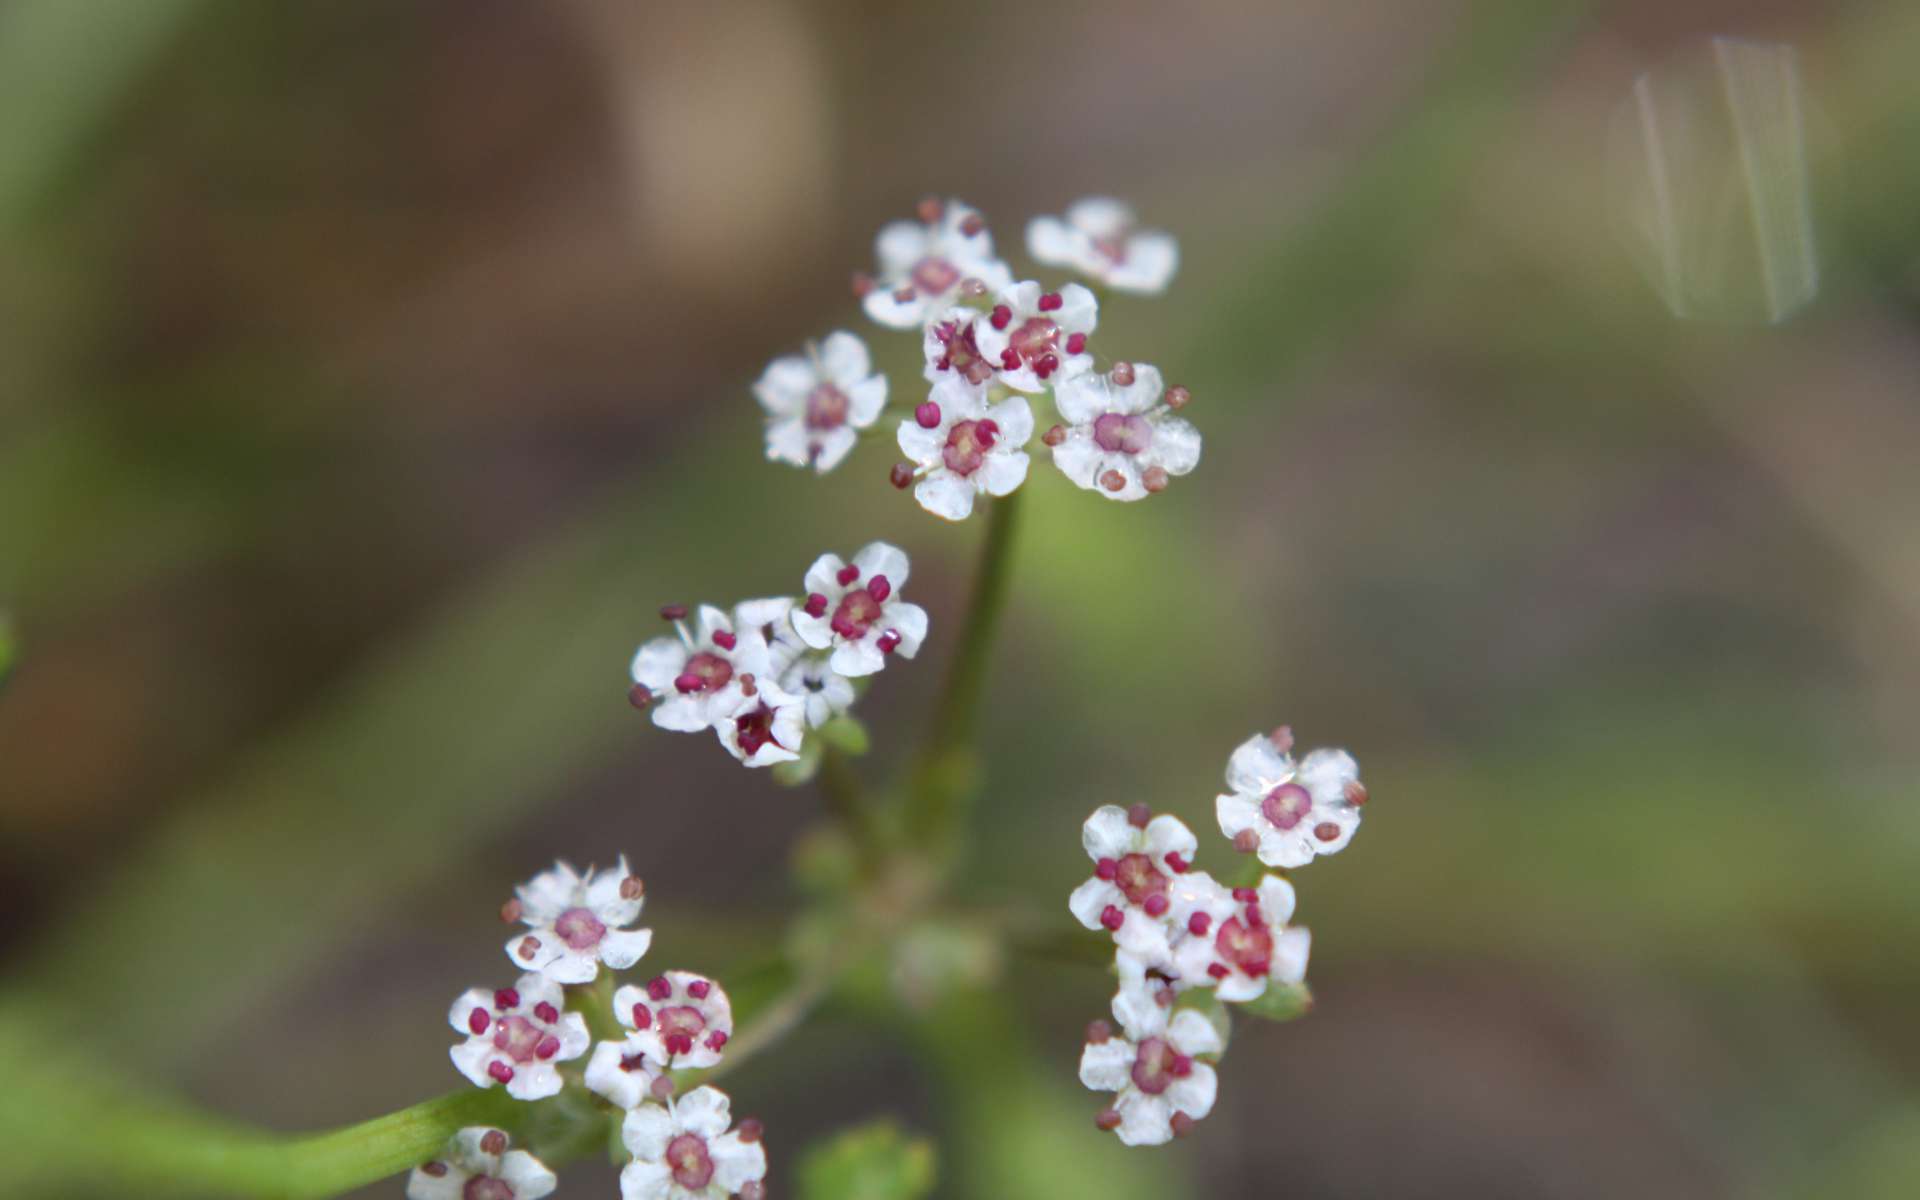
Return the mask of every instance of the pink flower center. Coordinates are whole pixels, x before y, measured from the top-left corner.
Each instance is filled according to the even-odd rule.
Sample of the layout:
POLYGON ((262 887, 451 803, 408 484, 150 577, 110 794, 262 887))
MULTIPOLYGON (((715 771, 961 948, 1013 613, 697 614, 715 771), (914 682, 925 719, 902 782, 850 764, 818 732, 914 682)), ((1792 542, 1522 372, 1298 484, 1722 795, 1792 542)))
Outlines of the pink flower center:
POLYGON ((733 676, 733 668, 728 660, 712 652, 703 651, 690 656, 682 673, 676 680, 676 688, 684 692, 696 692, 715 691, 726 685, 733 676), (683 682, 691 686, 680 687, 683 682))
POLYGON ((462 1200, 514 1200, 515 1193, 507 1183, 500 1179, 489 1176, 474 1176, 467 1181, 462 1190, 462 1200))
POLYGON ((590 910, 583 907, 575 907, 564 911, 556 921, 554 928, 559 937, 571 948, 577 951, 584 951, 597 947, 606 932, 606 927, 590 910))
POLYGON ((926 295, 942 295, 957 284, 960 278, 960 271, 944 258, 928 257, 917 263, 911 273, 911 281, 916 289, 926 295))
POLYGON ((673 1054, 686 1054, 691 1052, 698 1037, 706 1028, 706 1021, 699 1009, 689 1006, 673 1006, 661 1010, 658 1016, 660 1030, 666 1049, 673 1054))
POLYGON ((983 382, 991 373, 991 367, 982 357, 978 348, 973 322, 969 322, 963 326, 957 322, 947 321, 933 327, 933 334, 943 347, 943 354, 934 364, 936 370, 953 370, 977 382, 983 382))
POLYGON ((1163 1037, 1149 1037, 1140 1042, 1137 1049, 1136 1060, 1131 1069, 1131 1077, 1137 1089, 1148 1094, 1157 1095, 1169 1088, 1177 1077, 1174 1068, 1179 1055, 1163 1037))
POLYGON ((772 732, 774 710, 762 703, 753 711, 735 719, 738 742, 743 753, 749 757, 757 754, 760 749, 769 743, 780 745, 772 732))
POLYGON ((1280 830, 1291 830, 1308 816, 1312 808, 1312 798, 1308 791, 1296 783, 1286 783, 1275 788, 1266 795, 1261 802, 1261 812, 1270 823, 1280 830))
POLYGON ((832 384, 822 383, 807 394, 805 422, 808 429, 823 431, 835 429, 846 423, 850 401, 845 393, 832 384))
POLYGON ((1257 925, 1236 916, 1224 922, 1218 931, 1215 942, 1215 951, 1221 959, 1251 977, 1263 977, 1269 973, 1274 943, 1270 931, 1263 925, 1257 925))
POLYGON ((541 1027, 524 1017, 515 1016, 503 1018, 496 1023, 493 1041, 496 1050, 518 1062, 524 1063, 535 1060, 546 1033, 541 1027))
POLYGON ((1022 359, 1030 363, 1055 350, 1061 338, 1059 327, 1050 318, 1035 316, 1027 319, 1013 331, 1009 338, 1009 347, 1022 359))
POLYGON ((714 1167, 705 1140, 696 1134, 682 1133, 672 1139, 666 1148, 665 1159, 675 1181, 680 1187, 692 1190, 705 1189, 714 1174, 714 1167))
POLYGON ((1133 455, 1144 453, 1152 445, 1153 431, 1150 422, 1142 415, 1108 412, 1095 419, 1093 430, 1095 443, 1103 450, 1133 455))
POLYGON ((1151 859, 1145 853, 1133 853, 1123 857, 1117 861, 1114 882, 1132 904, 1146 906, 1152 896, 1165 897, 1169 886, 1168 878, 1154 867, 1151 859))
POLYGON ((999 427, 991 419, 958 421, 951 429, 942 454, 944 465, 956 474, 967 477, 984 463, 987 451, 999 440, 999 427))
POLYGON ((850 590, 840 601, 830 622, 830 629, 844 637, 855 641, 866 636, 872 624, 881 618, 882 602, 874 598, 867 588, 850 590))
POLYGON ((1093 248, 1103 257, 1116 265, 1123 263, 1127 258, 1126 241, 1123 232, 1101 237, 1091 238, 1093 248))

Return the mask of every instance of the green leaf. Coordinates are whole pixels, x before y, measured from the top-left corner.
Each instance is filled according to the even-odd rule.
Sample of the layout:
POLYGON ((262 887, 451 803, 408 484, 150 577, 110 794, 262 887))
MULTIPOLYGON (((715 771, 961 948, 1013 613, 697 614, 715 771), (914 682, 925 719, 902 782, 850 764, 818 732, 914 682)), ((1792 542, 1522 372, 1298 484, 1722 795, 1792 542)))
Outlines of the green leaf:
POLYGON ((858 756, 869 753, 871 741, 866 725, 858 719, 849 715, 842 715, 832 719, 814 731, 815 735, 829 747, 849 755, 858 756))
POLYGON ((825 749, 820 738, 813 737, 803 740, 798 759, 774 765, 769 772, 774 781, 782 786, 795 787, 802 786, 810 782, 818 772, 825 749))
POLYGON ((1241 1010, 1247 1014, 1275 1021, 1289 1021, 1305 1015, 1312 1009, 1312 995, 1306 983, 1291 985, 1271 985, 1260 997, 1240 1005, 1241 1010))
POLYGON ((936 1156, 932 1141, 923 1137, 908 1138, 891 1120, 881 1120, 840 1133, 830 1141, 807 1151, 799 1166, 799 1193, 803 1200, 915 1200, 930 1194, 936 1181, 936 1156))

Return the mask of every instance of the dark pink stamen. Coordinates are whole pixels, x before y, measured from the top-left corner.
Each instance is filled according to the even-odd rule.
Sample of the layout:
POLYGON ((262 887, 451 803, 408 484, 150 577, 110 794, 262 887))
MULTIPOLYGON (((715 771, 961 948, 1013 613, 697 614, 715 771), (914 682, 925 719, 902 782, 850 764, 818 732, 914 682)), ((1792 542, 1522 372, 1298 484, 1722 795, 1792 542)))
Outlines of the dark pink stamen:
POLYGON ((652 1021, 652 1015, 650 1010, 645 1004, 635 1003, 632 1008, 633 1025, 638 1030, 645 1030, 651 1027, 652 1021))
POLYGON ((498 989, 494 994, 494 1007, 498 1010, 516 1009, 520 1003, 520 997, 516 989, 510 988, 498 989))
POLYGON ((836 580, 842 586, 849 586, 858 579, 861 573, 859 568, 852 564, 846 564, 836 574, 836 580))
POLYGON ((484 1034, 490 1024, 490 1017, 486 1010, 480 1007, 475 1007, 470 1013, 468 1020, 468 1027, 473 1034, 478 1035, 484 1034))
POLYGON ((1058 310, 1063 306, 1063 297, 1058 293, 1046 293, 1039 298, 1037 306, 1038 310, 1044 312, 1058 310))
POLYGON ((891 584, 885 575, 876 575, 869 580, 866 589, 868 593, 875 602, 884 602, 891 593, 891 584))
POLYGON ((1189 932, 1196 936, 1205 936, 1211 924, 1211 916, 1204 912, 1195 912, 1189 917, 1187 925, 1189 932))
POLYGON ((695 999, 705 999, 711 991, 711 984, 705 980, 694 980, 687 985, 687 993, 695 999))
POLYGON ((1078 355, 1084 352, 1087 339, 1086 335, 1082 333, 1076 333, 1068 336, 1065 344, 1067 352, 1072 355, 1078 355))
POLYGON ((536 1057, 544 1061, 553 1058, 561 1048, 561 1041, 556 1037, 549 1035, 541 1040, 536 1048, 536 1057))
POLYGON ((712 640, 716 646, 729 651, 735 648, 737 644, 737 638, 735 634, 722 630, 713 632, 712 640))
POLYGON ((1115 859, 1102 857, 1096 861, 1096 876, 1101 879, 1110 881, 1115 878, 1118 870, 1118 864, 1115 859))
POLYGON ((827 597, 822 593, 810 593, 803 607, 805 612, 810 616, 817 618, 825 615, 829 603, 827 597))
POLYGON ((557 1009, 550 1003, 542 1001, 534 1008, 534 1015, 544 1023, 551 1025, 558 1021, 560 1015, 557 1009))
POLYGON ((938 426, 942 416, 940 406, 936 402, 929 400, 917 406, 914 413, 916 423, 923 428, 931 429, 938 426))
POLYGON ((1169 868, 1177 873, 1183 873, 1190 869, 1191 863, 1177 852, 1169 852, 1164 856, 1164 860, 1169 868))
POLYGON ((650 998, 657 1002, 667 1000, 672 994, 672 984, 663 976, 655 978, 647 983, 646 990, 650 998))
POLYGON ((893 653, 901 643, 902 637, 897 630, 889 629, 882 634, 876 641, 876 646, 882 653, 889 654, 893 653))
POLYGON ((1164 893, 1155 893, 1147 897, 1143 905, 1144 909, 1149 915, 1157 918, 1165 913, 1169 907, 1170 902, 1164 893))
POLYGON ((995 330, 1004 330, 1009 324, 1013 314, 1007 305, 997 305, 991 310, 990 322, 995 330))
POLYGON ((1124 922, 1124 915, 1118 907, 1111 905, 1105 907, 1100 918, 1101 925, 1111 931, 1118 930, 1124 922))
POLYGON ((514 1077, 515 1073, 512 1067, 496 1059, 488 1065, 487 1072, 490 1077, 503 1084, 511 1082, 514 1077))

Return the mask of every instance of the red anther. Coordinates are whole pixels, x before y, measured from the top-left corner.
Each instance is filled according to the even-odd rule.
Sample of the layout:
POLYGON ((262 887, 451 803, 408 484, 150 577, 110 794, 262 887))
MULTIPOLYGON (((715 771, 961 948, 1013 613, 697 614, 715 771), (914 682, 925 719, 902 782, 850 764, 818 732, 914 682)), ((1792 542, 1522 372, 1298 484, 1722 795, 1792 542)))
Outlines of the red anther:
POLYGON ((672 993, 672 983, 662 976, 651 980, 645 985, 648 996, 656 1002, 663 1001, 669 998, 672 993))
POLYGON ((846 564, 836 574, 836 580, 842 586, 848 586, 855 582, 861 574, 860 568, 852 564, 846 564))
POLYGON ((731 651, 737 644, 737 636, 731 632, 719 629, 712 634, 712 640, 719 648, 731 651))
POLYGON ((1341 829, 1336 823, 1324 822, 1315 826, 1313 832, 1315 837, 1322 842, 1331 842, 1337 840, 1341 833, 1341 829))
POLYGON ((520 901, 516 898, 511 898, 502 905, 500 916, 502 921, 510 924, 520 921, 523 915, 523 908, 520 901))
POLYGON ((736 1196, 736 1200, 766 1200, 766 1186, 763 1180, 751 1180, 743 1183, 736 1196))
POLYGON ((989 290, 987 284, 982 280, 976 277, 966 277, 959 286, 959 294, 964 298, 975 299, 985 296, 989 290))
POLYGON ((1183 873, 1190 869, 1191 863, 1176 852, 1169 852, 1163 857, 1168 868, 1176 873, 1183 873))
POLYGON ((1100 482, 1103 488, 1111 492, 1117 492, 1124 489, 1126 482, 1124 475, 1116 469, 1109 469, 1100 476, 1100 482))
POLYGON ((959 224, 959 231, 966 237, 976 236, 985 229, 985 223, 982 217, 977 214, 970 214, 959 224))
POLYGON ((1258 894, 1256 889, 1248 887, 1237 887, 1232 890, 1232 897, 1236 902, 1245 903, 1258 903, 1258 894))
POLYGON ((670 621, 675 621, 683 619, 688 615, 688 607, 683 604, 670 604, 660 607, 659 612, 662 619, 670 621))
POLYGON ((652 1024, 652 1014, 648 1006, 642 1003, 634 1003, 631 1013, 634 1029, 643 1031, 650 1028, 652 1024))
POLYGON ((1127 811, 1127 817, 1129 824, 1137 828, 1144 829, 1150 822, 1152 818, 1151 806, 1141 801, 1130 806, 1127 811))
POLYGON ((666 1049, 670 1054, 679 1055, 690 1053, 693 1045, 691 1035, 684 1033, 669 1034, 664 1040, 666 1049))
POLYGON ((1037 303, 1038 310, 1042 312, 1054 311, 1060 309, 1063 304, 1063 297, 1058 293, 1045 293, 1040 296, 1037 303))
POLYGON ((993 367, 983 359, 975 359, 967 364, 964 369, 964 373, 969 382, 977 385, 985 383, 990 379, 993 373, 993 367))
POLYGON ((1155 465, 1143 472, 1142 479, 1142 484, 1148 492, 1156 494, 1165 490, 1170 481, 1169 473, 1162 467, 1155 465))
POLYGON ((1260 840, 1258 835, 1252 828, 1242 830, 1234 836, 1232 844, 1235 850, 1242 853, 1253 853, 1258 850, 1260 840))
POLYGON ((888 629, 876 641, 877 648, 884 654, 892 654, 902 642, 902 636, 897 630, 888 629))
POLYGON ((914 415, 916 423, 922 428, 933 429, 940 424, 942 413, 939 404, 930 400, 920 404, 915 408, 914 415))
POLYGON ((863 298, 873 291, 875 283, 871 275, 864 272, 856 272, 852 275, 851 282, 852 291, 856 298, 863 298))
POLYGON ((504 1062, 495 1060, 488 1064, 487 1073, 492 1079, 503 1084, 511 1082, 515 1074, 513 1068, 504 1062))
POLYGON ((893 293, 893 298, 900 303, 909 303, 914 299, 916 294, 914 288, 910 286, 905 286, 896 289, 893 293))
POLYGON ((916 214, 923 223, 932 224, 939 222, 942 216, 943 210, 942 202, 936 197, 928 196, 919 201, 916 208, 916 214))
POLYGON ((1162 1008, 1171 1008, 1174 1004, 1177 997, 1172 987, 1161 987, 1154 995, 1155 1004, 1162 1008))
POLYGON ((891 595, 891 584, 885 575, 875 575, 869 579, 866 590, 871 599, 877 603, 883 602, 891 595))
POLYGON ((1185 1138, 1192 1133, 1197 1123, 1189 1114, 1177 1110, 1170 1119, 1169 1124, 1172 1132, 1176 1138, 1185 1138))
POLYGON ((1169 907, 1170 902, 1164 893, 1155 893, 1148 896, 1144 902, 1143 906, 1148 915, 1156 918, 1165 914, 1169 907))
POLYGON ((484 1134, 480 1140, 480 1148, 484 1153, 497 1156, 505 1152, 508 1145, 508 1138, 503 1131, 495 1129, 484 1134))
POLYGON ((1164 400, 1168 407, 1177 411, 1187 405, 1191 399, 1190 391, 1186 387, 1177 385, 1167 389, 1164 395, 1164 400))
POLYGON ((1224 978, 1230 973, 1230 969, 1224 964, 1216 962, 1211 964, 1207 967, 1207 974, 1217 980, 1224 978))
POLYGON ((1101 915, 1100 922, 1103 927, 1111 931, 1118 930, 1124 923, 1124 914, 1118 907, 1110 905, 1105 907, 1101 915))
POLYGON ((1094 1123, 1096 1128, 1103 1131, 1111 1131, 1117 1128, 1122 1122, 1121 1114, 1116 1109, 1108 1108, 1097 1113, 1094 1118, 1094 1123))
POLYGON ((1194 912, 1188 919, 1187 926, 1190 933, 1196 936, 1204 936, 1209 930, 1212 919, 1210 915, 1204 912, 1194 912))
POLYGON ((764 1135, 764 1123, 756 1118, 746 1118, 738 1123, 736 1127, 736 1136, 739 1141, 750 1144, 760 1141, 764 1135))
POLYGON ((803 608, 808 615, 817 618, 825 615, 829 603, 827 597, 823 594, 815 592, 809 594, 803 608))
POLYGON ((550 1025, 556 1023, 559 1019, 560 1013, 551 1003, 543 1001, 535 1006, 534 1015, 542 1022, 550 1025))
POLYGON ((1058 369, 1059 363, 1057 356, 1049 352, 1041 356, 1038 361, 1034 364, 1036 373, 1040 378, 1045 379, 1058 369))
POLYGON ((1289 725, 1283 725, 1276 728, 1269 736, 1277 751, 1282 754, 1289 753, 1295 743, 1294 734, 1289 725))
POLYGON ((997 330, 1004 330, 1010 323, 1012 316, 1011 309, 1005 305, 996 305, 991 311, 989 318, 992 327, 997 330))
POLYGON ((449 1167, 444 1163, 437 1161, 433 1161, 424 1164, 419 1168, 423 1174, 436 1178, 446 1176, 449 1167))
POLYGON ((649 1086, 650 1093, 657 1099, 663 1101, 670 1099, 675 1094, 675 1084, 671 1076, 663 1073, 655 1078, 649 1086))
POLYGON ((629 901, 642 898, 645 893, 644 881, 637 875, 628 875, 621 881, 619 892, 622 898, 629 901))
POLYGON ((522 960, 529 961, 537 954, 541 946, 540 940, 536 937, 529 936, 521 941, 518 952, 522 960))
POLYGON ((1244 916, 1245 923, 1251 928, 1255 929, 1262 928, 1266 924, 1265 917, 1257 902, 1251 902, 1246 905, 1244 916))
POLYGON ((1065 348, 1070 355, 1078 355, 1084 352, 1087 340, 1087 336, 1083 333, 1073 333, 1066 339, 1065 348))
POLYGON ((1114 879, 1118 872, 1118 861, 1112 858, 1103 857, 1096 861, 1096 876, 1101 879, 1110 881, 1114 879))
POLYGON ((831 630, 839 636, 850 639, 856 638, 858 632, 850 619, 843 615, 836 615, 830 623, 831 630))
MULTIPOLYGON (((629 703, 634 709, 643 711, 649 707, 653 699, 653 692, 643 684, 634 684, 629 691, 629 703)), ((512 920, 518 920, 517 916, 508 918, 503 915, 503 919, 512 920)))
POLYGON ((913 464, 905 462, 898 462, 892 466, 889 472, 889 481, 896 489, 905 490, 913 483, 915 469, 913 464))
POLYGON ((1097 1019, 1087 1024, 1085 1036, 1085 1041, 1090 1044, 1098 1045, 1107 1042, 1112 1036, 1111 1026, 1104 1020, 1097 1019))
POLYGON ((1021 364, 1018 353, 1012 348, 1008 347, 1001 352, 1000 361, 1004 370, 1017 370, 1021 364))
POLYGON ((1368 792, 1364 785, 1356 780, 1349 782, 1345 785, 1343 794, 1347 803, 1355 807, 1362 807, 1367 802, 1368 792))
POLYGON ((1109 377, 1113 384, 1120 386, 1130 386, 1135 380, 1135 371, 1133 366, 1130 362, 1122 361, 1114 364, 1109 373, 1109 377))
POLYGON ((710 1033, 705 1042, 708 1048, 716 1052, 721 1051, 730 1039, 728 1033, 722 1030, 715 1030, 710 1033))
POLYGON ((683 694, 689 694, 701 690, 706 682, 703 676, 695 672, 687 671, 677 676, 674 681, 674 686, 677 691, 683 694))
POLYGON ((471 1010, 468 1020, 468 1027, 471 1033, 475 1035, 484 1034, 490 1024, 490 1017, 485 1009, 477 1006, 471 1010))
POLYGON ((1191 1075, 1194 1063, 1190 1056, 1182 1055, 1176 1055, 1168 1065, 1168 1072, 1176 1077, 1186 1077, 1191 1075))
POLYGON ((1048 429, 1042 438, 1043 443, 1050 447, 1056 447, 1064 443, 1067 437, 1067 432, 1064 426, 1056 424, 1048 429))
POLYGON ((561 1048, 561 1043, 559 1038, 549 1035, 541 1040, 536 1047, 535 1052, 536 1057, 544 1061, 553 1058, 561 1048))
POLYGON ((998 440, 1000 432, 999 425, 991 419, 983 419, 976 423, 973 433, 975 441, 982 450, 990 449, 998 440))
POLYGON ((494 994, 494 1006, 496 1010, 508 1010, 517 1008, 520 1003, 519 993, 513 988, 498 989, 494 994))
POLYGON ((705 999, 711 991, 711 982, 704 980, 696 980, 687 984, 687 994, 696 999, 705 999))
POLYGON ((757 694, 757 689, 755 677, 752 673, 743 673, 737 678, 743 696, 752 697, 757 694))

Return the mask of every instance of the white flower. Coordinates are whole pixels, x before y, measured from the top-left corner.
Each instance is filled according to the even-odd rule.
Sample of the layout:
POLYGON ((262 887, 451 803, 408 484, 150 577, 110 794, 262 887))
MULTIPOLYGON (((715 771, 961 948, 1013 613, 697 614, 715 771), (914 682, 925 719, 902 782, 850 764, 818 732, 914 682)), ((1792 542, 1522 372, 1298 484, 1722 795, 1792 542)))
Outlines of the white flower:
POLYGON ((1069 900, 1070 911, 1088 929, 1108 929, 1121 950, 1153 966, 1169 963, 1174 881, 1189 870, 1198 842, 1189 827, 1171 815, 1152 817, 1146 805, 1139 803, 1129 810, 1109 805, 1097 809, 1083 824, 1083 847, 1095 863, 1095 875, 1074 891, 1069 900))
POLYGON ((440 1158, 416 1167, 408 1180, 407 1200, 539 1200, 553 1193, 557 1185, 556 1175, 537 1159, 524 1151, 507 1150, 509 1139, 504 1131, 481 1126, 463 1128, 449 1141, 440 1158))
POLYGON ((640 647, 631 663, 631 676, 651 704, 653 722, 663 729, 696 733, 713 725, 717 717, 731 711, 738 697, 721 697, 740 675, 764 675, 768 668, 768 647, 761 627, 766 623, 764 608, 782 601, 747 601, 731 615, 714 606, 700 606, 695 627, 690 633, 683 619, 684 608, 662 610, 674 614, 677 636, 652 639, 640 647))
POLYGON ((643 1039, 636 1033, 618 1041, 603 1040, 595 1045, 584 1074, 584 1083, 588 1088, 621 1109, 632 1109, 649 1100, 656 1083, 667 1071, 666 1063, 654 1055, 658 1048, 657 1042, 643 1039))
POLYGON ((563 1081, 554 1064, 578 1058, 586 1052, 591 1039, 581 1014, 563 1011, 565 998, 561 985, 544 975, 530 972, 521 976, 514 987, 496 990, 470 989, 455 1001, 448 1014, 452 1027, 469 1035, 467 1041, 451 1048, 450 1057, 462 1074, 482 1089, 501 1082, 511 1097, 527 1102, 559 1093, 563 1081))
POLYGON ((767 458, 810 467, 823 474, 833 469, 857 445, 858 431, 872 425, 886 404, 887 377, 873 372, 867 346, 852 333, 834 332, 804 354, 773 359, 753 388, 768 416, 766 430, 767 458))
POLYGON ((1358 765, 1344 750, 1314 750, 1296 764, 1289 754, 1292 734, 1283 728, 1274 736, 1254 735, 1233 752, 1225 775, 1231 792, 1216 799, 1216 813, 1222 833, 1235 841, 1236 848, 1257 852, 1263 864, 1286 868, 1304 865, 1318 855, 1332 854, 1344 848, 1356 833, 1367 794, 1358 779, 1358 765))
POLYGON ((730 1132, 729 1097, 712 1087, 703 1085, 666 1107, 647 1103, 628 1112, 622 1127, 622 1140, 634 1159, 621 1173, 622 1200, 718 1200, 735 1194, 761 1196, 767 1165, 756 1122, 730 1132))
POLYGON ((1191 915, 1188 935, 1175 950, 1176 967, 1183 979, 1204 987, 1206 978, 1213 979, 1216 996, 1225 1001, 1244 1002, 1264 994, 1270 981, 1284 985, 1298 984, 1304 979, 1310 947, 1310 932, 1304 928, 1287 926, 1295 907, 1295 892, 1289 881, 1267 874, 1257 888, 1236 888, 1219 902, 1191 915))
POLYGON ((631 874, 624 854, 613 868, 580 875, 565 861, 516 889, 516 898, 509 907, 532 932, 515 936, 506 943, 507 955, 525 969, 537 971, 560 984, 588 983, 595 979, 602 962, 615 971, 631 968, 650 948, 652 931, 626 929, 638 919, 644 903, 643 881, 631 874))
POLYGON ((1096 1121, 1102 1128, 1112 1128, 1126 1145, 1161 1145, 1209 1114, 1216 1099, 1217 1079, 1212 1067, 1196 1060, 1203 1055, 1217 1055, 1224 1049, 1218 1031, 1204 1015, 1192 1009, 1173 1010, 1160 1004, 1150 987, 1124 984, 1112 1001, 1112 1010, 1126 1036, 1115 1036, 1100 1022, 1090 1029, 1079 1067, 1080 1081, 1091 1090, 1115 1093, 1115 1104, 1096 1121))
POLYGON ((929 321, 923 332, 924 377, 932 384, 949 374, 964 377, 969 383, 982 384, 990 382, 998 372, 998 363, 984 357, 978 343, 978 334, 988 321, 989 315, 971 307, 957 306, 948 309, 936 319, 929 321))
POLYGON ((1170 477, 1187 474, 1199 463, 1202 436, 1188 421, 1174 414, 1174 407, 1162 401, 1162 375, 1156 367, 1142 364, 1118 367, 1111 374, 1088 374, 1064 381, 1055 390, 1055 405, 1065 424, 1049 431, 1044 440, 1052 447, 1053 463, 1077 485, 1116 500, 1135 501, 1165 488, 1170 477))
POLYGON ((722 745, 738 760, 750 768, 797 760, 805 732, 805 698, 786 691, 770 679, 735 679, 714 699, 717 714, 713 726, 722 745))
POLYGON ((668 1064, 674 1069, 690 1068, 705 1069, 717 1064, 734 1028, 731 1007, 725 991, 711 979, 685 971, 670 971, 642 986, 626 985, 616 991, 613 1002, 616 1019, 636 1031, 633 1041, 647 1048, 648 1057, 668 1064))
POLYGON ((1031 220, 1026 233, 1029 255, 1042 264, 1072 268, 1120 292, 1159 293, 1167 287, 1178 265, 1178 246, 1174 237, 1158 230, 1137 230, 1133 212, 1121 201, 1104 197, 1089 197, 1073 204, 1063 218, 1044 216, 1031 220))
POLYGON ((876 239, 877 277, 862 299, 867 316, 884 325, 902 329, 916 327, 947 308, 968 279, 979 280, 989 292, 1004 288, 1013 279, 1007 265, 994 257, 992 239, 979 212, 954 199, 945 204, 932 200, 921 204, 920 221, 896 221, 884 226, 876 239))
POLYGON ((1080 284, 1068 284, 1057 292, 1043 293, 1039 283, 1025 280, 1002 290, 986 320, 976 327, 975 335, 980 354, 998 369, 998 381, 1020 392, 1037 393, 1051 385, 1091 370, 1094 361, 1086 349, 1087 339, 1098 323, 1098 303, 1092 292, 1080 284))
POLYGON ((899 425, 898 442, 903 453, 915 463, 915 498, 926 510, 949 520, 962 520, 971 514, 977 492, 1002 497, 1019 487, 1026 477, 1030 458, 1022 448, 1031 438, 1035 422, 1026 398, 1012 395, 996 404, 989 403, 987 388, 950 374, 934 384, 928 400, 899 425))
POLYGON ((777 630, 770 644, 772 672, 780 688, 803 698, 807 727, 817 728, 850 708, 856 698, 856 690, 852 681, 832 668, 830 651, 816 650, 808 645, 787 625, 777 630))
POLYGON ((890 544, 876 541, 861 549, 848 564, 832 553, 821 555, 805 574, 806 600, 791 611, 792 630, 811 648, 831 651, 830 667, 847 678, 872 674, 883 668, 890 653, 914 658, 928 631, 926 610, 899 598, 910 569, 908 556, 890 544))

